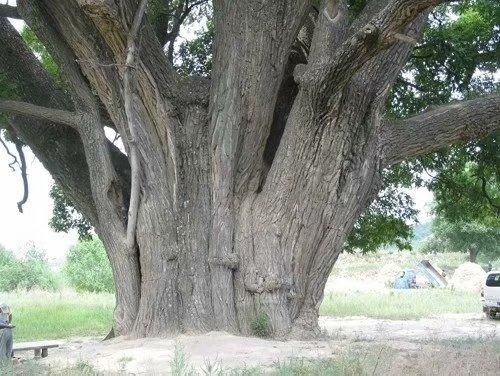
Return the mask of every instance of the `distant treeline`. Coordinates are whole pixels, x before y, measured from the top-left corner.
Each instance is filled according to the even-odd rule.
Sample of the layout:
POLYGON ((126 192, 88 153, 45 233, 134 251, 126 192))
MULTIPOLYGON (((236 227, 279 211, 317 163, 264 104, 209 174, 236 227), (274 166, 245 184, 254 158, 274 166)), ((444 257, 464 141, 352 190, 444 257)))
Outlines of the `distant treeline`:
POLYGON ((87 241, 81 241, 69 250, 64 267, 59 271, 53 271, 50 267, 45 252, 32 246, 23 257, 18 257, 11 251, 0 245, 0 291, 12 291, 22 289, 28 290, 37 289, 55 291, 67 286, 71 287, 78 291, 95 292, 114 292, 114 288, 111 268, 103 246, 99 239, 95 238, 87 241))

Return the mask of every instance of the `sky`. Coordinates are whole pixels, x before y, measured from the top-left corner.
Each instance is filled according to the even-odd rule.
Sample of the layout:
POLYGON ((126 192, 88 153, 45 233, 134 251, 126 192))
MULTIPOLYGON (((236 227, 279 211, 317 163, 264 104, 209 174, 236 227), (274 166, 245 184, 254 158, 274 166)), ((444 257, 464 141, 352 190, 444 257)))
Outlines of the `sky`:
MULTIPOLYGON (((49 259, 58 264, 63 260, 66 252, 77 240, 77 235, 74 230, 68 234, 62 233, 55 233, 48 225, 52 211, 52 201, 48 195, 52 184, 52 179, 49 174, 28 148, 25 148, 29 186, 29 198, 23 209, 23 214, 18 212, 17 203, 23 195, 22 180, 18 169, 14 172, 7 166, 11 160, 2 147, 0 154, 0 244, 13 251, 18 255, 22 255, 32 243, 39 248, 45 250, 49 259)), ((11 151, 16 151, 11 143, 10 147, 11 151)))
MULTIPOLYGON (((25 148, 30 193, 28 201, 24 206, 24 214, 18 213, 17 203, 22 196, 22 182, 19 170, 13 171, 7 166, 11 160, 2 147, 0 147, 0 244, 21 256, 33 244, 46 252, 49 259, 53 264, 60 265, 64 259, 68 249, 77 242, 77 234, 75 230, 67 234, 54 232, 48 225, 52 212, 53 203, 49 196, 49 192, 53 182, 49 174, 28 148, 25 148)), ((423 223, 430 221, 430 208, 432 201, 432 193, 423 188, 406 191, 414 198, 416 209, 420 210, 419 221, 423 223)), ((19 30, 24 24, 20 21, 13 20, 14 26, 19 30)), ((15 5, 15 1, 9 0, 9 5, 15 5)), ((14 145, 10 145, 10 150, 15 151, 14 145)))

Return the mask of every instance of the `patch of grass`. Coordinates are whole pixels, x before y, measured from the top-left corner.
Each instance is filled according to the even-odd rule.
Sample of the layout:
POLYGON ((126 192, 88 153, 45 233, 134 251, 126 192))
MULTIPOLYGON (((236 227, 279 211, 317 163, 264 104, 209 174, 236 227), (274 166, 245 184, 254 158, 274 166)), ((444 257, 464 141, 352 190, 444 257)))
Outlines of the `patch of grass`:
POLYGON ((0 294, 0 301, 7 303, 11 308, 13 313, 14 335, 14 341, 46 340, 67 338, 81 336, 103 336, 111 329, 114 304, 114 296, 110 294, 81 294, 69 291, 55 293, 35 291, 27 292, 5 293, 0 294))
POLYGON ((251 325, 252 330, 253 334, 258 337, 265 338, 270 337, 272 333, 272 327, 270 317, 264 312, 259 312, 254 319, 251 325))
POLYGON ((320 315, 341 317, 356 316, 364 316, 374 318, 401 320, 419 319, 438 314, 461 313, 473 313, 481 311, 481 304, 479 295, 475 293, 456 291, 445 289, 425 289, 421 290, 412 290, 392 291, 386 294, 376 293, 358 293, 348 294, 332 293, 325 297, 320 309, 320 315))
POLYGON ((285 362, 275 363, 273 375, 274 374, 281 376, 293 376, 324 375, 339 376, 344 375, 342 368, 336 360, 332 359, 321 359, 317 360, 305 359, 292 359, 285 362))
POLYGON ((182 347, 176 344, 174 352, 174 356, 170 363, 171 373, 174 376, 187 376, 196 375, 196 373, 193 368, 193 367, 189 365, 182 347))
POLYGON ((70 374, 85 376, 96 376, 99 374, 96 370, 93 365, 86 362, 80 361, 74 367, 66 368, 64 371, 70 374), (76 373, 71 373, 74 372, 76 373))

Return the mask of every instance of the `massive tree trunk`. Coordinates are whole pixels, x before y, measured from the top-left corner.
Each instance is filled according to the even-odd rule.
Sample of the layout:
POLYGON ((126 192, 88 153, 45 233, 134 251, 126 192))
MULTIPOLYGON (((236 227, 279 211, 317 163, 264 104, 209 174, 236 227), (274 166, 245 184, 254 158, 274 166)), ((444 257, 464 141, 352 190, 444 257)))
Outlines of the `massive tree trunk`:
POLYGON ((430 8, 442 1, 372 1, 355 21, 349 20, 345 2, 328 0, 317 10, 304 0, 213 0, 216 35, 212 79, 179 77, 165 56, 153 30, 140 10, 145 1, 55 0, 19 0, 16 12, 27 22, 53 55, 66 81, 65 92, 55 86, 6 21, 0 18, 2 44, 9 48, 1 50, 2 73, 24 90, 16 101, 0 100, 0 109, 17 115, 11 119, 20 136, 42 161, 74 203, 91 222, 106 246, 116 283, 115 333, 147 336, 224 330, 251 335, 254 320, 267 314, 274 336, 304 336, 317 332, 318 311, 326 280, 354 224, 381 189, 381 170, 404 159, 432 151, 447 144, 486 135, 500 125, 500 98, 493 97, 442 107, 403 121, 389 122, 383 116, 388 93, 409 55, 414 39, 418 39, 430 8), (104 135, 104 127, 111 127, 122 135, 127 156, 112 146, 104 135), (57 153, 47 145, 47 136, 56 144, 57 153))

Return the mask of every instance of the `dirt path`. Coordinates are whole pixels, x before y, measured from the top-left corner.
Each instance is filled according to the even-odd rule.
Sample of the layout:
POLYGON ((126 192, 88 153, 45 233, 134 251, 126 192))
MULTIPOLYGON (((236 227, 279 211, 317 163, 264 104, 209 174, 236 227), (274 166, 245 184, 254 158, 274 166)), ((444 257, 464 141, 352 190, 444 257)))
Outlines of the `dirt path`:
POLYGON ((373 319, 362 317, 339 318, 325 317, 320 317, 320 325, 333 338, 370 341, 377 340, 390 341, 394 340, 421 341, 453 340, 460 339, 473 339, 500 340, 500 321, 487 320, 482 314, 448 314, 426 319, 414 320, 391 320, 373 319))
MULTIPOLYGON (((440 341, 481 339, 496 344, 500 343, 500 321, 489 321, 478 315, 448 315, 435 318, 411 321, 396 321, 361 318, 321 318, 321 325, 330 337, 322 341, 299 342, 295 341, 283 342, 233 336, 226 333, 214 332, 205 335, 191 336, 181 336, 175 339, 149 339, 127 340, 120 338, 103 343, 96 340, 86 339, 64 343, 58 350, 53 350, 43 362, 51 366, 60 367, 81 361, 92 364, 98 370, 108 374, 165 375, 168 371, 175 357, 176 350, 184 355, 190 366, 200 369, 208 365, 221 364, 225 368, 236 368, 269 365, 276 361, 291 358, 327 358, 349 353, 355 349, 373 349, 378 347, 390 350, 392 362, 401 368, 410 358, 412 366, 426 349, 431 349, 430 354, 436 353, 433 349, 440 341)), ((500 357, 495 358, 490 355, 488 359, 495 362, 500 368, 500 357)))

